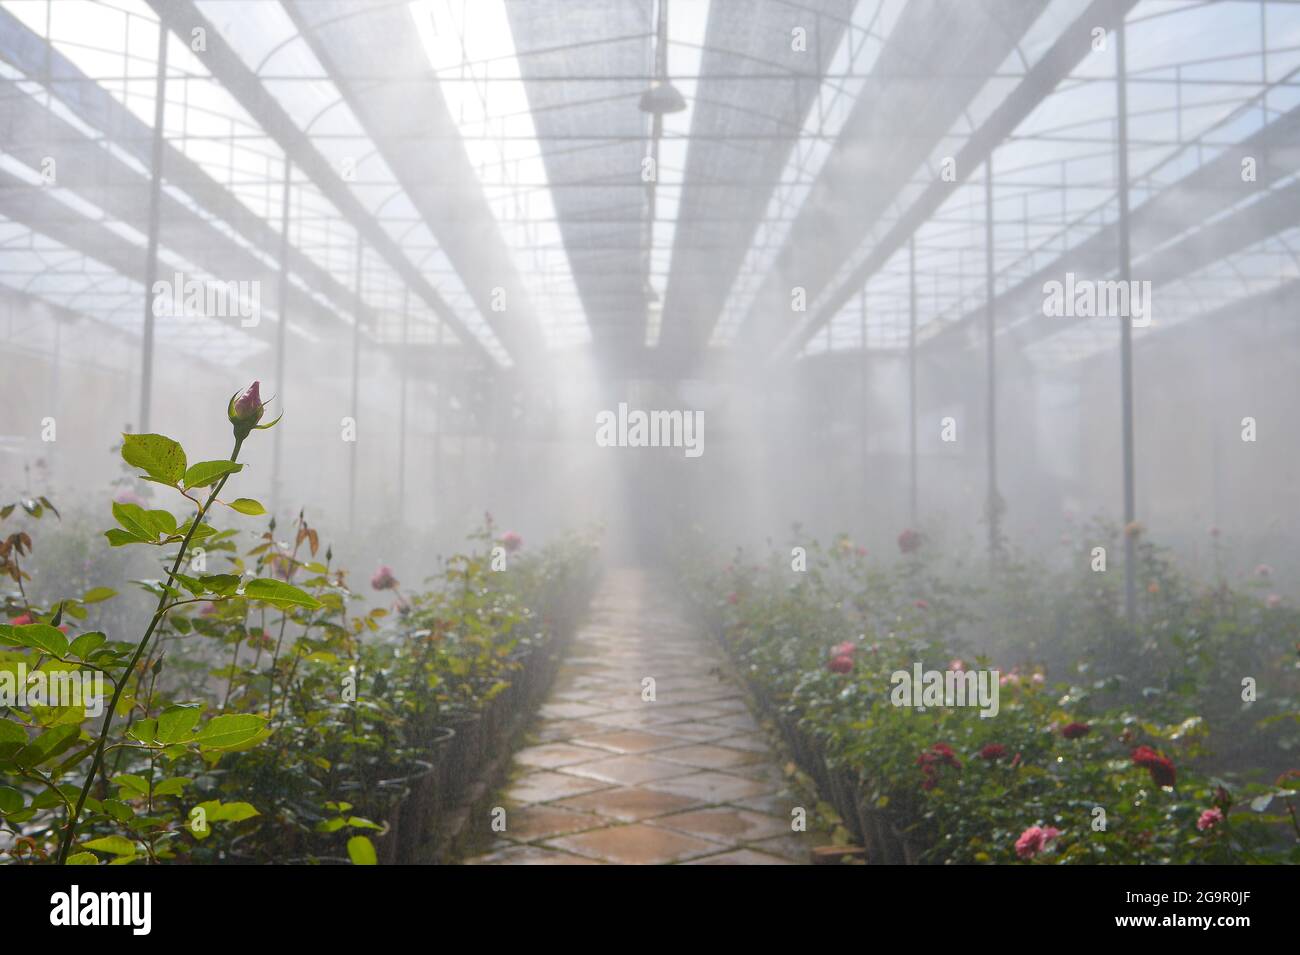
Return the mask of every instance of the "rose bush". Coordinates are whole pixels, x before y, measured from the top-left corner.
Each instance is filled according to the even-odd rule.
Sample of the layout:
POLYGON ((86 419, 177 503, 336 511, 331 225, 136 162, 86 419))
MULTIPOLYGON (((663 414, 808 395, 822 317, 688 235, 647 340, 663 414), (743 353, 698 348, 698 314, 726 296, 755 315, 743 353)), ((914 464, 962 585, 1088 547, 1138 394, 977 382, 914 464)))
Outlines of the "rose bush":
POLYGON ((39 601, 31 591, 29 567, 37 522, 60 516, 48 499, 30 496, 0 508, 0 521, 27 521, 0 538, 0 571, 11 584, 0 612, 0 689, 39 675, 47 683, 100 679, 104 694, 90 705, 7 705, 0 709, 0 857, 13 862, 102 863, 256 861, 376 861, 392 848, 399 814, 404 843, 416 843, 431 830, 434 803, 411 798, 434 774, 455 718, 489 712, 491 701, 512 688, 573 624, 593 589, 595 547, 585 538, 571 538, 494 569, 490 565, 491 525, 474 536, 466 552, 447 559, 424 592, 403 594, 391 569, 381 566, 371 584, 398 599, 394 607, 355 608, 361 598, 303 513, 283 535, 272 518, 247 544, 239 527, 220 529, 211 517, 224 508, 238 520, 266 513, 255 499, 223 496, 224 487, 244 469, 238 458, 244 442, 269 426, 257 382, 226 405, 235 440, 230 457, 190 463, 182 445, 162 435, 124 435, 120 451, 134 482, 183 498, 189 512, 179 515, 148 503, 153 493, 110 503, 117 526, 104 535, 110 549, 149 548, 161 559, 161 573, 136 581, 155 603, 139 637, 124 639, 98 609, 118 595, 102 582, 39 601))
POLYGON ((787 549, 756 563, 739 552, 724 563, 696 544, 684 559, 681 583, 690 602, 716 634, 803 766, 854 833, 883 861, 1119 863, 1300 861, 1300 774, 1292 770, 1300 682, 1295 662, 1300 614, 1242 588, 1192 583, 1147 541, 1138 543, 1141 579, 1154 582, 1135 626, 1121 619, 1115 574, 1060 572, 1008 558, 999 575, 940 568, 915 530, 898 540, 903 558, 892 566, 873 565, 838 546, 825 550, 804 540, 806 571, 793 570, 787 549), (977 707, 904 708, 891 701, 891 674, 917 664, 944 671, 1001 670, 998 714, 983 719, 977 707), (1260 688, 1258 703, 1243 705, 1241 675, 1250 675, 1260 688))

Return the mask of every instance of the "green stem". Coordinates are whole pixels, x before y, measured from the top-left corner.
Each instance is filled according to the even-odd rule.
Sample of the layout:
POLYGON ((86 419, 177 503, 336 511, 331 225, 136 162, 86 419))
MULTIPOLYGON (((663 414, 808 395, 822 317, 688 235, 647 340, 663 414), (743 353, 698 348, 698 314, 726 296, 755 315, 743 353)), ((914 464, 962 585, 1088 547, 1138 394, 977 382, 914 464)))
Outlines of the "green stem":
MULTIPOLYGON (((61 843, 57 862, 61 865, 65 864, 76 833, 77 824, 95 778, 101 767, 112 721, 128 676, 132 673, 149 644, 166 608, 168 592, 183 561, 193 536, 208 511, 217 498, 228 478, 229 474, 222 477, 195 516, 182 542, 151 620, 123 673, 123 678, 115 682, 115 690, 105 713, 93 761, 67 825, 61 843)), ((237 434, 230 461, 236 461, 244 439, 237 434)))

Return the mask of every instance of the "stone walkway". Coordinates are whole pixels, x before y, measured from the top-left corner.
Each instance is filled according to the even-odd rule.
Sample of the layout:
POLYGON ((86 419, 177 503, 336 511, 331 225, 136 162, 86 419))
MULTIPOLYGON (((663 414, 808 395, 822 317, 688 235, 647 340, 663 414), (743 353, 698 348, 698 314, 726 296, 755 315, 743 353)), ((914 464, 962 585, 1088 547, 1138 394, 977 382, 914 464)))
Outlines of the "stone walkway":
POLYGON ((692 633, 666 598, 654 592, 650 581, 635 570, 608 573, 591 611, 590 622, 575 636, 548 702, 541 707, 534 744, 516 753, 512 781, 504 795, 505 831, 493 831, 489 853, 470 860, 468 864, 806 864, 815 834, 792 831, 792 810, 802 802, 786 791, 783 775, 739 691, 722 676, 717 649, 703 636, 692 633), (654 679, 655 701, 642 699, 645 678, 654 679))

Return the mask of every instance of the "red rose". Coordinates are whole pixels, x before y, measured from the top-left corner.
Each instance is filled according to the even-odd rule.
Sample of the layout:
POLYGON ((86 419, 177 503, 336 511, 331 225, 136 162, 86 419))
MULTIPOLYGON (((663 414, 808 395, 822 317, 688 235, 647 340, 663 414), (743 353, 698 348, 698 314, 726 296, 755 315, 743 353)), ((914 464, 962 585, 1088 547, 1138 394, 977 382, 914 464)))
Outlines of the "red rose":
POLYGON ((1091 730, 1091 726, 1087 724, 1078 722, 1072 722, 1064 727, 1061 732, 1063 737, 1071 740, 1081 738, 1089 734, 1091 730))
POLYGON ((834 673, 843 674, 851 672, 854 664, 851 655, 837 655, 832 657, 828 665, 829 670, 834 673))
POLYGON ((995 760, 1004 757, 1007 751, 1004 745, 995 743, 991 743, 984 746, 979 752, 979 757, 986 760, 995 760))
POLYGON ((11 626, 24 626, 32 624, 32 619, 30 614, 23 614, 8 621, 11 626))
POLYGON ((845 641, 835 646, 832 650, 832 656, 852 656, 856 649, 856 644, 852 641, 845 641))
POLYGON ((1176 770, 1171 760, 1149 747, 1142 745, 1133 751, 1132 757, 1134 764, 1148 769, 1156 785, 1172 787, 1176 785, 1176 770))
POLYGON ((942 765, 960 769, 961 764, 952 747, 945 743, 936 743, 918 756, 918 764, 924 769, 942 765))
POLYGON ((917 532, 909 528, 904 530, 898 535, 897 542, 900 551, 904 554, 909 554, 915 551, 921 546, 922 540, 922 536, 917 532))

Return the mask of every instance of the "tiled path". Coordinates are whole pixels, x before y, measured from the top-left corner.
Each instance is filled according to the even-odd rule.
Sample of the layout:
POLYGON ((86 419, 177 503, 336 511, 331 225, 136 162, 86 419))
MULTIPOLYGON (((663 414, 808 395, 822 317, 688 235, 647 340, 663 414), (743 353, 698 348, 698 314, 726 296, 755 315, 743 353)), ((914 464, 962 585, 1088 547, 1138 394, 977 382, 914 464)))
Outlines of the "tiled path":
POLYGON ((536 744, 517 752, 513 776, 505 795, 505 832, 493 832, 492 850, 469 864, 786 864, 807 862, 813 834, 792 831, 792 809, 801 802, 785 791, 782 773, 737 689, 721 676, 717 649, 703 636, 692 633, 669 603, 642 574, 624 570, 607 574, 587 624, 575 637, 535 733, 536 744), (643 701, 643 680, 654 679, 655 701, 643 701))

